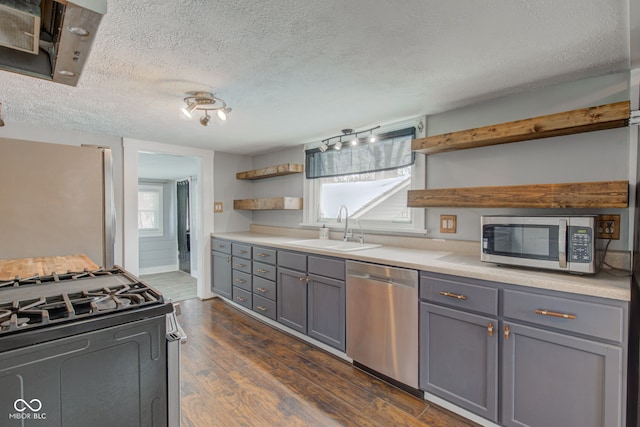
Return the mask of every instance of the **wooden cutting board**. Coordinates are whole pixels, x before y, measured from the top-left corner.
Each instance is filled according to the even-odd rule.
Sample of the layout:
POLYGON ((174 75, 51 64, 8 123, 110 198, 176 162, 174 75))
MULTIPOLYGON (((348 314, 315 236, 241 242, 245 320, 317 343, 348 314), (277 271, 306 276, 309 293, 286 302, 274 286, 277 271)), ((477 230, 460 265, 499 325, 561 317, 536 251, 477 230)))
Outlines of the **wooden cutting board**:
POLYGON ((37 257, 0 260, 0 280, 12 280, 17 277, 24 278, 28 278, 37 275, 44 276, 55 272, 59 274, 70 272, 80 272, 86 270, 95 270, 99 268, 87 255, 80 254, 78 255, 37 257))

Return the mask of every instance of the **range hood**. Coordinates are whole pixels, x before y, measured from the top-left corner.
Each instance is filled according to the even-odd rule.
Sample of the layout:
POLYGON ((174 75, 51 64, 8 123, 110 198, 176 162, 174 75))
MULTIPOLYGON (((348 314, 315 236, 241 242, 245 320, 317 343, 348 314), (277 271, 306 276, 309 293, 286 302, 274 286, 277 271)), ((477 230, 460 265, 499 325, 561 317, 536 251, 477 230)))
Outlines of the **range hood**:
POLYGON ((60 0, 0 0, 0 69, 76 87, 81 74, 102 17, 106 12, 106 0, 76 0, 72 1, 60 0))

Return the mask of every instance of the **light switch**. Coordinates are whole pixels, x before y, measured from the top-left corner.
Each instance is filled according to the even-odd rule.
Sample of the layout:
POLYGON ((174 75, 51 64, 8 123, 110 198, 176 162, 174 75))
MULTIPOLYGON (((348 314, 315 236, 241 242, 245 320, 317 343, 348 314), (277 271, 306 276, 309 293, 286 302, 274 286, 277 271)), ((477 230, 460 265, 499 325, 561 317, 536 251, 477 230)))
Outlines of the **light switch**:
POLYGON ((223 202, 214 202, 214 213, 222 213, 223 211, 223 202))

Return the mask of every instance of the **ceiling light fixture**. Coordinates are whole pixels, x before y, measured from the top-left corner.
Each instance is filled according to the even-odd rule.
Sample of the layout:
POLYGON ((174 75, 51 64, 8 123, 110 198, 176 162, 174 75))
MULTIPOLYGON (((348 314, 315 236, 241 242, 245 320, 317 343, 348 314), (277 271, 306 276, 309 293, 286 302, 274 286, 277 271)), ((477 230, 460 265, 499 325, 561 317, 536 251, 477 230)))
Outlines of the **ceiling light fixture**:
POLYGON ((200 122, 203 126, 207 126, 211 118, 211 116, 205 110, 205 116, 204 116, 200 118, 200 122))
POLYGON ((373 130, 380 128, 380 125, 372 128, 356 132, 352 129, 341 129, 342 135, 333 136, 322 141, 322 143, 318 147, 319 152, 324 152, 330 147, 336 150, 340 150, 343 144, 342 139, 343 137, 348 139, 349 143, 354 146, 362 142, 368 142, 372 143, 377 140, 376 136, 373 134, 373 130), (359 135, 368 132, 370 135, 366 139, 362 138, 358 138, 358 134, 359 135), (339 140, 331 146, 330 143, 331 140, 336 138, 339 140))
POLYGON ((211 119, 209 112, 216 112, 219 119, 225 121, 232 108, 228 107, 225 101, 217 97, 213 93, 207 92, 193 91, 187 93, 184 101, 186 105, 181 108, 182 113, 186 118, 191 118, 194 111, 203 111, 205 115, 200 119, 200 123, 204 126, 208 125, 211 119))

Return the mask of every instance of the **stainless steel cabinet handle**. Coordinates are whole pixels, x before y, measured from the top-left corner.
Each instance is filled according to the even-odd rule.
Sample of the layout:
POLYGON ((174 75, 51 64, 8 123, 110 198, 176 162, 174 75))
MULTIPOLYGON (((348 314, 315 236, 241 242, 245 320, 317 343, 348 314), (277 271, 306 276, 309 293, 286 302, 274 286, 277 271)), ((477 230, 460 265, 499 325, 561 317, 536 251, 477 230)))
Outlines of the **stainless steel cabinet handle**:
POLYGON ((504 336, 505 340, 508 340, 510 335, 510 330, 509 326, 505 326, 504 329, 504 336))
POLYGON ((241 302, 245 302, 246 300, 245 298, 241 297, 237 296, 239 297, 236 297, 236 301, 237 300, 241 302))
POLYGON ((237 267, 241 268, 246 266, 246 265, 241 263, 237 263, 233 265, 236 267, 237 267))
POLYGON ((258 253, 257 256, 262 257, 267 257, 270 255, 262 253, 258 253))
POLYGON ((267 289, 258 287, 257 289, 256 287, 256 290, 263 293, 267 293, 268 291, 267 289))
POLYGON ((488 336, 490 336, 490 338, 493 334, 493 325, 490 321, 488 324, 487 330, 488 328, 488 336))
POLYGON ((265 273, 269 272, 268 270, 260 269, 255 270, 260 273, 265 273))
POLYGON ((238 283, 245 283, 245 280, 239 279, 235 279, 235 282, 238 283))
POLYGON ((466 300, 467 298, 465 295, 457 294, 445 291, 440 291, 439 294, 443 296, 454 298, 461 300, 466 300))
POLYGON ((241 250, 237 250, 236 253, 239 254, 243 254, 247 253, 247 251, 241 250))
POLYGON ((537 309, 539 310, 535 310, 535 313, 539 315, 546 316, 562 318, 567 319, 576 319, 576 315, 561 313, 537 309))
POLYGON ((267 308, 266 308, 262 306, 258 305, 257 307, 256 305, 256 309, 264 312, 267 311, 267 308))

